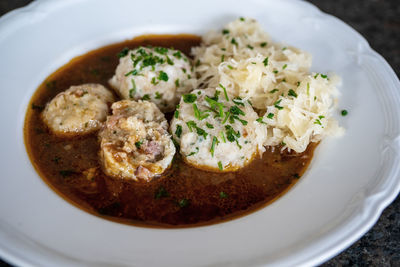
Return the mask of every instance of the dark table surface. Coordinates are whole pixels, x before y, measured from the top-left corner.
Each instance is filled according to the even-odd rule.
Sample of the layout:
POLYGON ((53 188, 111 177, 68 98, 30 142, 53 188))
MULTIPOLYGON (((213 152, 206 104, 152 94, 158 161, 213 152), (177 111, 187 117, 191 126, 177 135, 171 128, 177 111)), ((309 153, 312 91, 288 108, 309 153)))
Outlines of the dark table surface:
MULTIPOLYGON (((389 63, 399 77, 400 72, 400 0, 365 0, 361 1, 337 0, 333 1, 323 0, 308 0, 323 11, 337 17, 350 25, 365 37, 373 49, 383 56, 389 63)), ((347 249, 321 266, 400 266, 400 197, 398 197, 390 206, 385 209, 376 225, 369 231, 358 241, 347 249)), ((24 6, 32 1, 29 0, 0 0, 0 16, 13 9, 24 6)), ((9 266, 8 264, 0 260, 0 267, 9 266)))

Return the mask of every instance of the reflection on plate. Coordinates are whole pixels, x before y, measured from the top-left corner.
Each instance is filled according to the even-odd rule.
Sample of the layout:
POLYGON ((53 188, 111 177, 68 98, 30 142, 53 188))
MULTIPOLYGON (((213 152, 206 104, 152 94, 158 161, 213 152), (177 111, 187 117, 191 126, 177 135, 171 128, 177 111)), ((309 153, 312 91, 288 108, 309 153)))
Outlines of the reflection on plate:
POLYGON ((399 81, 386 62, 370 48, 364 39, 353 30, 333 17, 323 14, 309 4, 295 1, 264 2, 252 1, 233 5, 228 1, 209 1, 195 2, 187 6, 178 2, 150 2, 136 3, 124 1, 86 1, 63 2, 38 1, 23 9, 4 16, 0 21, 0 54, 4 68, 1 81, 3 118, 2 159, 3 178, 0 183, 0 208, 2 215, 0 222, 0 250, 3 257, 16 264, 51 265, 143 265, 148 266, 161 264, 179 266, 202 265, 252 265, 271 264, 282 265, 317 264, 331 257, 352 243, 371 227, 381 212, 395 197, 400 190, 399 173, 399 81), (171 230, 136 228, 105 221, 85 213, 62 200, 49 189, 36 174, 27 157, 23 142, 22 127, 27 104, 33 92, 45 77, 70 59, 91 49, 146 33, 187 33, 202 34, 208 29, 218 27, 239 16, 255 17, 274 40, 293 44, 313 54, 313 70, 326 72, 334 70, 344 80, 340 105, 350 111, 349 116, 337 119, 348 130, 343 138, 326 140, 317 148, 315 160, 307 173, 286 195, 266 208, 242 218, 221 224, 199 228, 171 230))

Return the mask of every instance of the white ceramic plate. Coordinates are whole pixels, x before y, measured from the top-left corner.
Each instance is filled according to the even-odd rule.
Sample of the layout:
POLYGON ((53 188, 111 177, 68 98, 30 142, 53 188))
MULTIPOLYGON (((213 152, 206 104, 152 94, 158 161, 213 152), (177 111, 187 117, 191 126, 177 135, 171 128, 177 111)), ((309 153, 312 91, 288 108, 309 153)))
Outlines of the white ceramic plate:
POLYGON ((0 107, 1 113, 0 166, 2 173, 0 184, 0 255, 16 265, 53 266, 234 266, 273 265, 286 266, 318 264, 337 254, 363 235, 377 220, 381 212, 398 194, 400 187, 399 171, 400 131, 400 87, 398 79, 383 58, 373 51, 359 34, 337 19, 322 13, 310 4, 297 1, 229 1, 204 0, 200 1, 139 1, 117 0, 48 1, 42 0, 8 14, 0 19, 0 107), (275 40, 302 48, 313 55, 313 70, 321 72, 334 71, 342 77, 340 108, 349 109, 349 116, 338 118, 347 131, 343 138, 325 140, 318 148, 310 168, 294 188, 274 203, 259 211, 233 221, 206 227, 170 230, 141 228, 119 224, 93 216, 69 204, 53 192, 34 171, 25 151, 22 127, 29 99, 37 87, 46 77, 73 57, 95 48, 146 33, 190 33, 201 34, 212 28, 219 28, 239 16, 255 17, 275 40))

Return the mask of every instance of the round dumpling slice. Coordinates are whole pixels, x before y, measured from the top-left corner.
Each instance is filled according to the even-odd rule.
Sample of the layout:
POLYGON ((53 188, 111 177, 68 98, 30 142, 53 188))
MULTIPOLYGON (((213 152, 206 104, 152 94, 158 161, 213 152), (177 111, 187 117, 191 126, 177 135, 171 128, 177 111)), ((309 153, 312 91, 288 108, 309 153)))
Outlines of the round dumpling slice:
POLYGON ((107 118, 106 122, 99 134, 100 144, 100 158, 103 169, 106 174, 116 178, 131 179, 137 181, 145 181, 147 182, 160 175, 170 166, 175 153, 175 147, 168 132, 168 124, 164 116, 160 111, 155 104, 147 101, 138 101, 122 100, 113 104, 112 107, 113 114, 107 118))
POLYGON ((122 54, 114 76, 110 79, 109 83, 118 93, 124 99, 138 100, 139 99, 148 100, 154 103, 164 112, 172 111, 178 102, 182 94, 191 91, 194 87, 195 81, 192 77, 191 66, 189 59, 181 52, 177 50, 160 47, 149 48, 147 47, 142 47, 132 50, 126 50, 122 54))
POLYGON ((42 119, 53 132, 58 135, 67 136, 86 134, 98 130, 106 119, 111 103, 115 101, 113 94, 103 86, 99 84, 84 84, 76 86, 72 86, 67 90, 56 95, 46 106, 42 114, 42 119))
POLYGON ((262 154, 265 150, 263 146, 267 134, 266 124, 261 120, 248 102, 238 98, 234 98, 226 93, 223 86, 219 90, 210 88, 203 90, 195 90, 189 94, 183 95, 178 108, 171 123, 171 131, 175 140, 180 146, 180 152, 183 158, 187 163, 199 168, 218 172, 235 171, 247 165, 258 154, 262 154))

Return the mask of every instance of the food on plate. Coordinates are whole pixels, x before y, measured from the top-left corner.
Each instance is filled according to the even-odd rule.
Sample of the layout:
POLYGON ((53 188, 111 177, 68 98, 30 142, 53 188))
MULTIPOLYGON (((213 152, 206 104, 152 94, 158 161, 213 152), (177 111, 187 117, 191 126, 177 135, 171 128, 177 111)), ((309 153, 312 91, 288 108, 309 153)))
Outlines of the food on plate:
POLYGON ((258 22, 248 18, 239 18, 217 31, 212 31, 201 37, 190 35, 147 35, 94 50, 70 62, 48 77, 33 95, 25 123, 25 139, 28 153, 41 176, 55 189, 78 206, 91 213, 122 222, 137 225, 168 227, 195 226, 220 222, 254 211, 279 197, 301 178, 311 161, 314 149, 326 136, 340 136, 344 132, 333 116, 337 104, 339 77, 331 73, 310 73, 311 55, 299 49, 272 41, 258 22), (64 90, 72 85, 85 82, 99 84, 88 84, 64 90), (105 88, 110 86, 118 93, 116 98, 105 88))
POLYGON ((112 115, 108 117, 106 123, 99 133, 100 147, 100 159, 104 172, 111 177, 149 181, 155 177, 161 175, 170 165, 175 153, 175 147, 167 131, 168 127, 168 123, 164 116, 154 103, 139 100, 139 101, 122 100, 114 103, 112 106, 112 115))
POLYGON ((131 50, 125 49, 119 54, 121 58, 118 66, 113 77, 109 81, 110 85, 115 89, 122 98, 135 100, 139 99, 148 100, 155 103, 163 112, 172 111, 179 100, 181 94, 191 91, 193 89, 195 82, 191 69, 190 61, 185 54, 178 50, 161 47, 141 47, 131 50))
POLYGON ((99 84, 84 84, 76 86, 72 86, 67 90, 56 95, 46 106, 42 114, 42 118, 47 125, 55 134, 62 135, 77 135, 90 133, 99 129, 105 120, 109 110, 109 106, 114 100, 113 94, 103 86, 99 84))
POLYGON ((220 172, 229 171, 234 171, 247 165, 255 156, 259 157, 266 150, 263 146, 267 133, 266 124, 259 119, 259 117, 250 104, 238 97, 233 97, 227 93, 223 85, 220 85, 219 89, 212 88, 195 90, 188 94, 183 95, 179 104, 174 114, 171 124, 171 133, 179 145, 181 155, 186 162, 196 167, 220 172))
POLYGON ((267 123, 268 133, 264 145, 269 146, 282 145, 283 149, 291 149, 302 153, 310 142, 319 142, 326 136, 341 136, 344 131, 332 116, 338 92, 336 86, 340 80, 337 76, 318 73, 310 73, 311 55, 296 48, 276 43, 271 40, 256 20, 247 18, 240 18, 228 24, 219 32, 212 31, 205 35, 200 46, 193 48, 194 60, 199 63, 195 69, 198 79, 198 86, 217 88, 219 84, 223 84, 228 93, 246 100, 250 100, 254 108, 258 109, 264 116, 263 121, 267 123))

